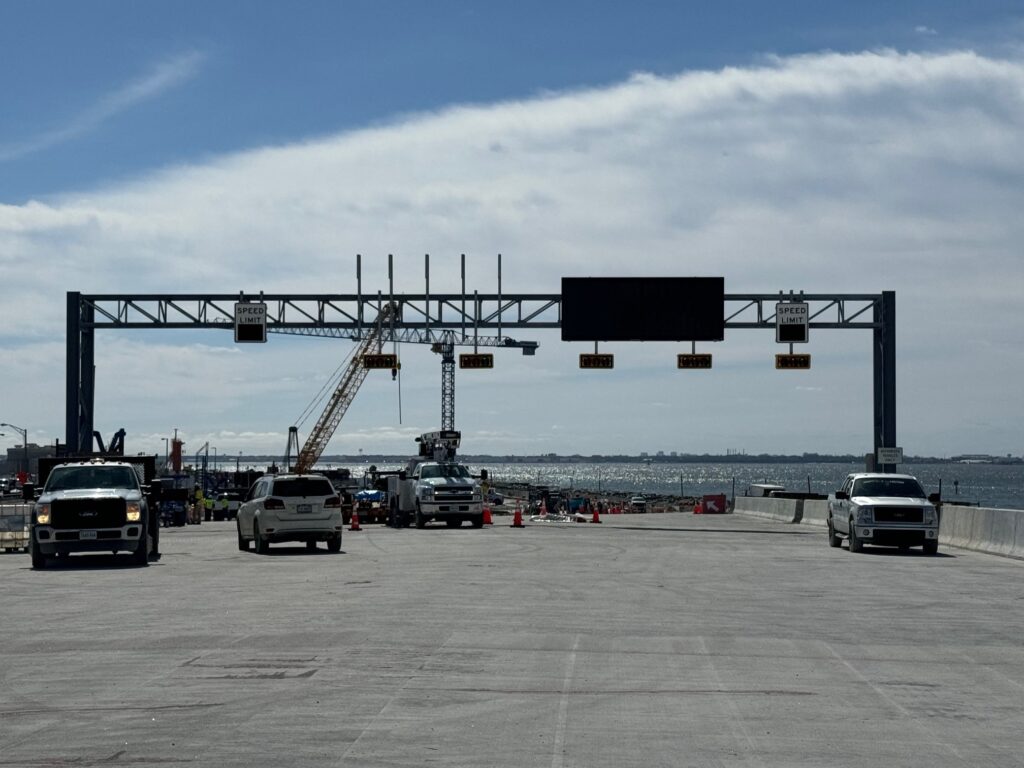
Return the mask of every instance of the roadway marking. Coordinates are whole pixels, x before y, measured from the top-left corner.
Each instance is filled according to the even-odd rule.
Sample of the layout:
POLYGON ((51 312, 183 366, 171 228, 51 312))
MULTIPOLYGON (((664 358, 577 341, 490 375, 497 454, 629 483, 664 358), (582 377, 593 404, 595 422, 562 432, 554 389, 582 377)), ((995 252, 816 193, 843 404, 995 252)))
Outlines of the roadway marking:
MULTIPOLYGON (((764 761, 759 757, 757 745, 745 726, 740 712, 731 695, 727 695, 721 699, 726 710, 726 718, 729 729, 732 733, 733 737, 741 747, 745 744, 747 753, 745 762, 761 766, 765 765, 764 761)), ((704 637, 700 635, 699 640, 702 653, 706 658, 711 673, 718 688, 728 693, 713 659, 714 655, 710 651, 704 637)))
POLYGON ((568 707, 570 694, 569 687, 574 674, 574 670, 576 662, 578 649, 581 641, 581 635, 577 634, 567 662, 565 672, 562 683, 557 717, 553 750, 552 768, 562 768, 564 754, 568 707))
POLYGON ((823 643, 824 647, 858 679, 869 687, 872 691, 928 735, 932 743, 940 746, 946 749, 966 766, 971 765, 956 749, 953 745, 938 738, 933 729, 919 717, 910 712, 890 695, 858 670, 828 643, 823 643))

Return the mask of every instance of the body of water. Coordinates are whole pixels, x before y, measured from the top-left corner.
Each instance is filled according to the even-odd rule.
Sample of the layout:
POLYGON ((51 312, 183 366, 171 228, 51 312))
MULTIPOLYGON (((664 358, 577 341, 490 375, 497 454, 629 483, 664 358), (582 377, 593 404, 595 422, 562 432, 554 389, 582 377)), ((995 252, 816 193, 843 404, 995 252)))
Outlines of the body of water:
MULTIPOLYGON (((790 490, 829 494, 839 487, 847 474, 864 470, 863 464, 811 463, 756 464, 740 463, 570 463, 544 464, 497 463, 470 467, 474 473, 485 467, 496 483, 511 482, 549 485, 554 488, 580 489, 592 492, 605 492, 695 496, 720 493, 742 495, 750 483, 774 482, 790 490)), ((917 476, 929 493, 940 491, 946 502, 967 501, 989 507, 1024 509, 1024 465, 966 464, 939 463, 901 466, 900 471, 917 476)), ((347 465, 355 478, 365 473, 366 465, 358 465, 347 465)), ((380 469, 399 469, 404 467, 380 465, 380 469)))

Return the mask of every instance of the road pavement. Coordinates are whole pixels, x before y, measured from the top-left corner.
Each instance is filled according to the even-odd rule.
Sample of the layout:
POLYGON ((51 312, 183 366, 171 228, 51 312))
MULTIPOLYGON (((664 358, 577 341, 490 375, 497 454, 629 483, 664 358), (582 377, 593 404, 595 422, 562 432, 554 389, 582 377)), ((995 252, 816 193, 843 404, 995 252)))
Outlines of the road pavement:
POLYGON ((0 766, 426 766, 585 768, 636 766, 877 766, 881 768, 1024 765, 1024 563, 966 551, 941 550, 938 557, 882 550, 857 555, 827 547, 824 531, 731 516, 653 515, 605 516, 603 524, 533 525, 516 530, 501 516, 492 528, 346 529, 340 555, 296 545, 275 545, 266 557, 238 551, 232 522, 164 530, 161 561, 143 569, 108 556, 75 556, 44 571, 31 571, 27 554, 0 554, 0 766))

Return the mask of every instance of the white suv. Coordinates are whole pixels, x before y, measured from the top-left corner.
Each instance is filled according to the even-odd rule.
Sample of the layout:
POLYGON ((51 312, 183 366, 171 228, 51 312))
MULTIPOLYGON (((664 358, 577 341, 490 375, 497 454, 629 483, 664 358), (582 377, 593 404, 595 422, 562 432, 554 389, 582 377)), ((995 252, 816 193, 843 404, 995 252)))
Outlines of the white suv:
POLYGON ((325 541, 330 552, 340 552, 343 526, 340 498, 328 479, 322 475, 308 474, 265 475, 254 483, 239 508, 237 515, 238 546, 241 551, 248 551, 251 540, 257 553, 266 554, 271 542, 294 541, 306 541, 307 549, 314 550, 318 541, 325 541))

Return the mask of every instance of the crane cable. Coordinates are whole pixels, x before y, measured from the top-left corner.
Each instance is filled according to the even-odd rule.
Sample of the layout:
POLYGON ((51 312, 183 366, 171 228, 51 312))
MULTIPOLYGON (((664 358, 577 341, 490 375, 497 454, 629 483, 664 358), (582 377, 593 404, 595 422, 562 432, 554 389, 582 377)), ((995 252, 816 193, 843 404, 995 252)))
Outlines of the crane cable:
POLYGON ((350 349, 348 353, 335 370, 328 378, 320 390, 314 397, 312 401, 308 404, 294 423, 296 427, 301 426, 315 410, 322 410, 319 406, 330 393, 336 390, 339 382, 350 359, 355 352, 359 345, 357 344, 350 349))

